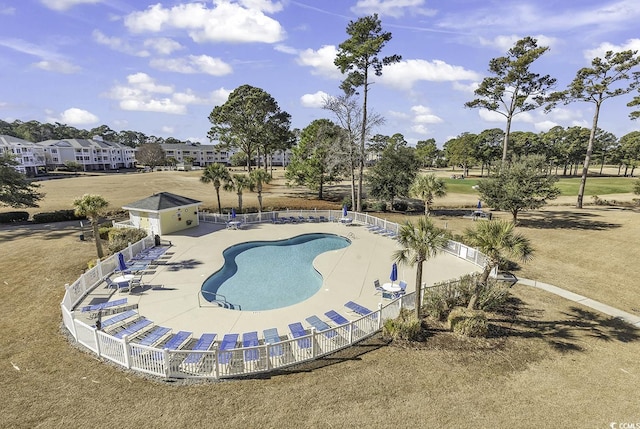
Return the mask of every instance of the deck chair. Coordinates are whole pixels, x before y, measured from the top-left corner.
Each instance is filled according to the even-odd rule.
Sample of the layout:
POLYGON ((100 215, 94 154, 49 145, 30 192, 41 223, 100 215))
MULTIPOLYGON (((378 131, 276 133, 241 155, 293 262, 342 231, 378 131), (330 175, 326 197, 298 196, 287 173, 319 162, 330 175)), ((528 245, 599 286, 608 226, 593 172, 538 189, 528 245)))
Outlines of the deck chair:
POLYGON ((236 349, 239 335, 237 334, 225 334, 221 343, 219 347, 218 362, 221 364, 230 364, 232 357, 232 352, 224 352, 225 350, 236 349))
POLYGON ((140 333, 143 329, 147 327, 153 323, 150 319, 143 318, 142 319, 129 326, 113 335, 116 338, 121 339, 129 335, 140 333))
MULTIPOLYGON (((259 345, 258 336, 257 330, 256 331, 248 332, 243 334, 242 339, 242 347, 254 347, 259 345)), ((259 359, 259 349, 252 349, 244 351, 244 357, 245 361, 254 361, 259 359)))
POLYGON ((373 312, 367 308, 356 303, 352 301, 348 301, 345 305, 345 307, 346 307, 352 311, 360 315, 365 316, 373 312))
POLYGON ((332 321, 338 325, 345 325, 349 323, 349 320, 348 320, 334 310, 329 311, 324 314, 332 321))
POLYGON ((161 339, 169 333, 172 329, 165 327, 159 326, 150 331, 151 332, 139 341, 137 341, 138 344, 148 346, 152 346, 157 343, 161 341, 161 339))
POLYGON ((304 319, 319 332, 323 332, 326 337, 330 339, 335 337, 338 335, 335 330, 332 330, 332 327, 315 315, 314 315, 304 319))
POLYGON ((282 345, 278 344, 281 340, 277 330, 277 328, 271 328, 263 330, 263 334, 264 338, 266 344, 270 345, 269 352, 270 356, 275 357, 279 357, 284 354, 284 350, 282 345))
MULTIPOLYGON (((194 351, 208 351, 211 347, 216 337, 216 334, 203 334, 200 338, 196 344, 192 349, 194 351)), ((200 363, 204 355, 200 353, 190 353, 183 362, 183 364, 190 365, 194 365, 200 363)))
POLYGON ((380 294, 382 292, 384 292, 384 290, 380 284, 379 279, 375 279, 377 280, 374 280, 374 287, 376 291, 375 295, 376 294, 380 294))
MULTIPOLYGON (((291 332, 293 338, 298 338, 303 337, 307 335, 306 331, 300 322, 296 322, 288 325, 291 332)), ((300 349, 307 350, 311 348, 311 338, 304 338, 297 341, 297 343, 300 349)))
POLYGON ((129 318, 137 316, 138 313, 134 310, 129 310, 122 313, 117 314, 117 315, 110 318, 106 319, 101 322, 101 325, 103 329, 106 327, 115 325, 129 318))
POLYGON ((193 332, 184 331, 180 331, 174 335, 164 344, 164 348, 170 350, 175 350, 181 348, 188 340, 191 336, 193 332))

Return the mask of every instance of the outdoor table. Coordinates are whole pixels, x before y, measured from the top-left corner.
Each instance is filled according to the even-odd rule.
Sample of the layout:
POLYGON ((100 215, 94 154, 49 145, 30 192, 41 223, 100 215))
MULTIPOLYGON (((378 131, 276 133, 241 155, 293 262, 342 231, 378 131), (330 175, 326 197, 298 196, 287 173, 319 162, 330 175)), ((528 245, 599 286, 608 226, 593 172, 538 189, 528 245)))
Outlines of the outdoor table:
POLYGON ((134 274, 125 274, 120 276, 119 276, 112 279, 112 281, 120 286, 124 285, 124 284, 128 285, 130 281, 134 278, 134 274))
POLYGON ((230 228, 234 229, 238 229, 241 224, 241 221, 229 221, 228 224, 230 228))
POLYGON ((352 219, 347 217, 343 217, 339 219, 339 222, 344 224, 348 224, 352 223, 352 219))
POLYGON ((392 292, 397 292, 401 291, 401 286, 400 288, 399 284, 390 283, 386 283, 382 285, 382 287, 385 291, 392 292))

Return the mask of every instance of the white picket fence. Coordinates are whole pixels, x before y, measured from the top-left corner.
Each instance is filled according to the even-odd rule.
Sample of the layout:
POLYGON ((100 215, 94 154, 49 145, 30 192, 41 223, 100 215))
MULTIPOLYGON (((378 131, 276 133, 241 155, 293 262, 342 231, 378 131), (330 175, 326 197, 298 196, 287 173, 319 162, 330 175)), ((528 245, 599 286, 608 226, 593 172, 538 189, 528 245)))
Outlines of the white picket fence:
MULTIPOLYGON (((253 347, 244 347, 221 351, 215 346, 209 351, 159 349, 138 344, 126 337, 119 339, 76 318, 75 306, 109 274, 118 266, 117 256, 113 255, 86 272, 70 285, 66 285, 66 292, 61 305, 64 326, 78 342, 99 356, 126 368, 165 378, 208 378, 217 379, 243 376, 276 370, 304 363, 336 352, 370 337, 380 330, 385 320, 397 317, 402 308, 415 309, 415 293, 409 293, 383 305, 371 313, 339 326, 320 332, 313 329, 308 335, 293 339, 288 338, 274 344, 264 344, 253 347)), ((329 221, 338 221, 343 217, 341 211, 302 211, 296 210, 237 216, 247 223, 270 222, 276 218, 287 216, 319 217, 323 216, 329 221)), ((445 251, 480 266, 484 263, 484 256, 474 249, 452 241, 448 245, 445 251)), ((390 231, 398 231, 398 224, 361 213, 348 212, 347 216, 354 222, 366 225, 375 225, 390 231)), ((122 250, 127 260, 145 249, 154 245, 154 238, 150 236, 122 250)), ((200 221, 223 223, 229 221, 229 215, 219 215, 200 213, 200 221)))

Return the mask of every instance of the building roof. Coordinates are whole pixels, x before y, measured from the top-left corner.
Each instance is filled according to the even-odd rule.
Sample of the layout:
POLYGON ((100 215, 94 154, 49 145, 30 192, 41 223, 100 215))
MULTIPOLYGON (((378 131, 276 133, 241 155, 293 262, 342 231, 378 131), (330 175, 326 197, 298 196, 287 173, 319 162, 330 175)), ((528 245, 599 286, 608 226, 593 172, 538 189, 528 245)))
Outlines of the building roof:
POLYGON ((200 204, 203 202, 193 199, 166 192, 162 192, 124 206, 123 209, 129 209, 147 211, 160 211, 175 208, 200 204))

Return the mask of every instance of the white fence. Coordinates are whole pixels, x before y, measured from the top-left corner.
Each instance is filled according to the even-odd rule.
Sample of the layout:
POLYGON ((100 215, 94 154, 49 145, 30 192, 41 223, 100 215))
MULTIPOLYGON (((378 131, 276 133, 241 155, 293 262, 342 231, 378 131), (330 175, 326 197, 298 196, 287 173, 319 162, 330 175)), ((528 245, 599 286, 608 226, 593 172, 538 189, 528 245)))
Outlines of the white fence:
MULTIPOLYGON (((95 267, 85 273, 71 285, 66 285, 66 292, 61 305, 64 326, 78 342, 101 357, 129 369, 165 378, 211 378, 216 379, 242 376, 271 371, 296 365, 328 355, 350 346, 373 335, 381 329, 384 321, 398 316, 402 308, 415 309, 415 293, 409 293, 387 303, 371 313, 339 326, 320 332, 312 329, 310 334, 294 339, 287 338, 275 343, 220 351, 216 346, 209 351, 159 349, 138 344, 125 337, 120 339, 76 319, 74 308, 84 296, 99 284, 106 275, 114 271, 118 264, 116 254, 103 261, 99 261, 95 267)), ((302 211, 270 212, 238 216, 246 223, 269 222, 273 219, 284 216, 324 217, 331 221, 339 221, 343 212, 330 210, 318 211, 302 211)), ((478 265, 484 264, 484 256, 475 250, 456 242, 450 242, 445 251, 478 265)), ((398 231, 398 224, 361 213, 349 212, 347 216, 357 223, 379 226, 389 231, 398 231)), ((126 259, 130 259, 144 249, 154 245, 154 237, 147 237, 122 251, 126 259)), ((201 221, 222 223, 229 220, 229 216, 201 213, 201 221)))

